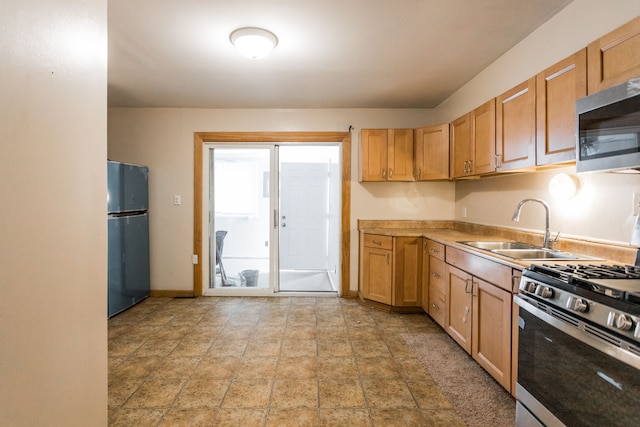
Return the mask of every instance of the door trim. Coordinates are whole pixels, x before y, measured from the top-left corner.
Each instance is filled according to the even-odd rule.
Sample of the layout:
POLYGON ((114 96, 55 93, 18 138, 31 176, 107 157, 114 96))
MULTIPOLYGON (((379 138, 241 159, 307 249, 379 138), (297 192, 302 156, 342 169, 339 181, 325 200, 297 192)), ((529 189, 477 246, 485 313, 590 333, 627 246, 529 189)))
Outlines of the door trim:
POLYGON ((293 144, 298 143, 307 145, 311 143, 324 144, 339 144, 341 152, 341 240, 340 244, 341 252, 341 280, 339 296, 350 297, 350 195, 351 173, 351 137, 350 132, 194 132, 194 213, 193 254, 197 255, 198 263, 193 265, 193 295, 202 296, 202 253, 203 231, 202 215, 203 203, 203 147, 205 143, 234 143, 273 144, 282 143, 293 144))

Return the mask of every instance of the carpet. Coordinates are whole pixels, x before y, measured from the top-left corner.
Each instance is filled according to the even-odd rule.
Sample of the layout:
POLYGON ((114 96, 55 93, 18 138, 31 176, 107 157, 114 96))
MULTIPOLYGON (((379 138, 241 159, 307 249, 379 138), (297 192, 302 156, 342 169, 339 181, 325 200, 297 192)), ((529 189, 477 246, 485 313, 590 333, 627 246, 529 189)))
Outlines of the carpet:
POLYGON ((452 339, 445 332, 435 334, 404 334, 404 338, 445 396, 449 399, 455 411, 465 422, 470 427, 513 427, 515 423, 515 399, 503 388, 452 339))

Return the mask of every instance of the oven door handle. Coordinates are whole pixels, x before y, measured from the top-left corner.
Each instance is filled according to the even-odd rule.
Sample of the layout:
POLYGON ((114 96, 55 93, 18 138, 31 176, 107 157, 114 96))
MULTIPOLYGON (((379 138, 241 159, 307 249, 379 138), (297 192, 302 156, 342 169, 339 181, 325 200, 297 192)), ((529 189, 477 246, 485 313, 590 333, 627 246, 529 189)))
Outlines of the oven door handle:
MULTIPOLYGON (((610 343, 588 331, 590 329, 595 331, 600 335, 610 337, 611 341, 624 342, 608 333, 585 324, 584 322, 578 321, 578 325, 576 326, 551 315, 528 302, 526 297, 518 294, 513 297, 514 301, 518 306, 527 311, 539 319, 580 341, 612 357, 637 369, 640 369, 640 357, 625 349, 610 343)), ((526 325, 520 323, 525 321, 521 317, 518 323, 520 328, 524 328, 526 325)))

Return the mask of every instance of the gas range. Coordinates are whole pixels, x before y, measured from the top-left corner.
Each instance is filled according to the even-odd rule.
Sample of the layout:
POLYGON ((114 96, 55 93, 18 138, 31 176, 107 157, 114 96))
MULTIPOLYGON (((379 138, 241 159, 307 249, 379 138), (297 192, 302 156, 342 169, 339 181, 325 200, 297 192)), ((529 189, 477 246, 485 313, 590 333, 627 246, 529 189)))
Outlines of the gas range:
POLYGON ((545 264, 533 266, 524 270, 519 288, 521 293, 541 302, 543 307, 550 305, 559 309, 568 316, 580 319, 615 333, 629 342, 640 343, 640 267, 625 265, 576 265, 545 264))

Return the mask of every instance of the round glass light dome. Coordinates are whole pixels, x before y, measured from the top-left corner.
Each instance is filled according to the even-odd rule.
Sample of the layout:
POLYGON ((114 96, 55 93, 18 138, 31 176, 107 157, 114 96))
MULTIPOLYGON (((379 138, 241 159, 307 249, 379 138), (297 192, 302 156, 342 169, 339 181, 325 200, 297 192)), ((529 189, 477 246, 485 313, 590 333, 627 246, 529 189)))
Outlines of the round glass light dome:
POLYGON ((241 54, 248 58, 255 60, 261 59, 267 56, 276 45, 278 41, 276 36, 272 33, 264 29, 251 27, 237 29, 231 33, 230 38, 231 43, 239 50, 241 54))

